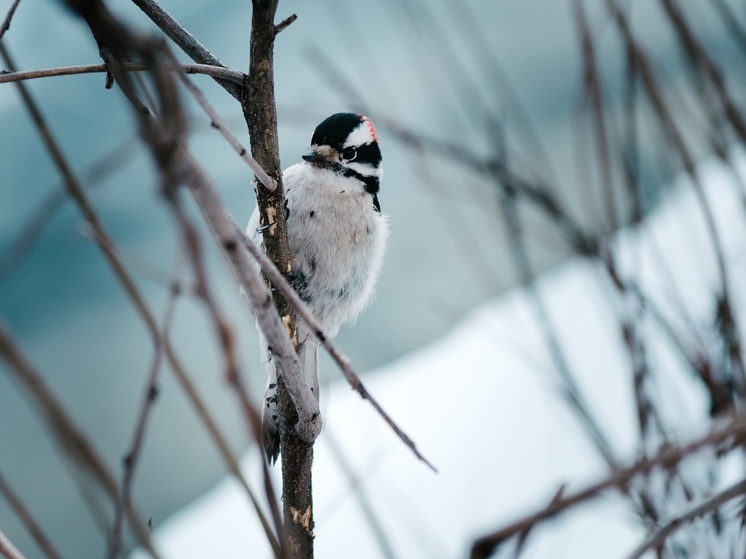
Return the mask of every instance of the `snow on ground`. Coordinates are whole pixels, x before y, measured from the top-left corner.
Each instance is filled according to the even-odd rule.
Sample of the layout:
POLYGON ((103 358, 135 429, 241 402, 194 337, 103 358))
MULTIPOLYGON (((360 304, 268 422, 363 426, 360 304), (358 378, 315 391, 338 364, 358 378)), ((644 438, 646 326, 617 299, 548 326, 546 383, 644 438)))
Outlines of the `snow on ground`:
MULTIPOLYGON (((558 381, 526 291, 517 289, 476 310, 442 339, 366 377, 367 387, 440 472, 435 474, 412 456, 366 402, 341 382, 325 389, 322 399, 326 427, 315 449, 314 482, 317 557, 327 558, 453 558, 465 556, 474 538, 549 502, 563 482, 569 492, 604 477, 608 470, 557 389, 558 381), (387 540, 382 545, 363 512, 362 501, 373 511, 387 540), (341 465, 340 452, 356 474, 352 480, 341 465)), ((630 361, 622 340, 613 290, 594 264, 575 259, 539 281, 540 292, 584 396, 619 456, 631 463, 637 449, 637 424, 630 377, 630 361)), ((718 286, 716 268, 701 211, 691 186, 683 179, 673 187, 659 212, 639 230, 621 233, 618 242, 621 269, 640 284, 675 325, 683 324, 682 306, 696 323, 712 316, 712 295, 718 286)), ((271 557, 260 527, 237 483, 228 478, 197 501, 158 526, 155 540, 167 559, 271 557)), ((624 558, 645 536, 627 505, 611 493, 543 526, 533 534, 525 558, 624 558)), ((742 292, 746 251, 745 208, 730 171, 711 161, 699 166, 717 221, 739 309, 744 310, 742 292)), ((659 365, 670 417, 675 419, 681 441, 702 433, 707 427, 707 404, 659 332, 646 332, 651 359, 659 365)), ((260 489, 258 453, 252 449, 242 461, 253 487, 260 489)), ((737 156, 741 176, 746 176, 746 160, 737 156)))

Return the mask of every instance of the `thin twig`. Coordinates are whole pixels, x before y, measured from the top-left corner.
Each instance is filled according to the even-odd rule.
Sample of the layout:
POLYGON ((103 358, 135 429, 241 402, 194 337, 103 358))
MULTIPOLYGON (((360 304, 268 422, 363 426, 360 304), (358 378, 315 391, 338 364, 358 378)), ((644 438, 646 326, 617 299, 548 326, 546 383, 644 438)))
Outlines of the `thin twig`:
POLYGON ((590 106, 590 111, 594 125, 596 153, 600 164, 601 179, 600 186, 605 194, 606 206, 611 230, 615 230, 618 224, 618 220, 610 160, 609 137, 607 129, 606 114, 602 89, 601 78, 598 71, 596 51, 591 32, 586 19, 583 0, 574 0, 576 23, 579 29, 584 72, 584 89, 585 97, 590 106))
MULTIPOLYGON (((634 36, 629 22, 615 0, 605 0, 608 12, 613 16, 630 56, 635 58, 635 68, 639 73, 642 83, 668 141, 678 155, 686 173, 690 180, 707 228, 708 235, 716 261, 720 286, 719 301, 719 313, 723 328, 723 335, 729 351, 733 368, 737 371, 737 381, 741 392, 746 391, 746 357, 741 349, 739 327, 732 306, 732 291, 726 268, 722 242, 710 202, 705 194, 693 157, 670 110, 665 103, 657 79, 646 54, 634 36)), ((734 107, 731 111, 726 91, 722 91, 726 98, 722 102, 726 104, 726 112, 735 128, 740 129, 742 123, 740 114, 734 107)), ((707 66, 709 78, 717 83, 720 78, 716 68, 707 66)), ((665 7, 671 4, 667 0, 663 0, 665 7)), ((746 125, 743 125, 744 136, 746 137, 746 125)), ((671 18, 678 13, 674 11, 671 18)))
POLYGON ((201 91, 184 73, 179 73, 179 77, 184 84, 210 118, 212 127, 218 130, 221 134, 228 142, 234 150, 249 166, 257 177, 260 183, 266 188, 271 191, 277 188, 277 182, 269 176, 253 157, 232 133, 201 91))
POLYGON ((737 15, 731 6, 723 0, 713 0, 707 3, 717 11, 719 16, 733 40, 738 46, 744 55, 746 55, 746 31, 740 23, 737 15))
POLYGON ((21 0, 14 0, 9 9, 5 18, 3 22, 0 26, 0 39, 1 41, 6 31, 9 30, 13 16, 21 0))
MULTIPOLYGON (((197 63, 220 67, 226 67, 162 7, 154 0, 133 0, 134 4, 139 8, 186 54, 197 63)), ((216 82, 235 98, 240 101, 243 94, 243 86, 225 79, 216 77, 216 82)))
POLYGON ((386 559, 396 559, 397 555, 394 551, 388 536, 375 509, 370 501, 363 485, 363 481, 356 472, 345 455, 343 450, 334 436, 327 431, 325 438, 333 456, 348 482, 358 502, 360 508, 364 516, 382 556, 386 559))
POLYGON ((337 364, 351 387, 359 393, 361 397, 369 402, 384 420, 417 457, 435 472, 438 471, 419 451, 414 443, 399 427, 367 390, 354 370, 348 357, 341 352, 329 337, 325 335, 316 319, 303 301, 261 249, 255 245, 234 221, 233 226, 236 235, 240 235, 243 245, 258 262, 274 288, 280 291, 308 326, 311 331, 337 364))
POLYGON ((610 443, 592 414, 575 379, 568 360, 558 338, 555 328, 536 282, 528 255, 522 222, 514 194, 516 190, 512 185, 503 138, 495 137, 495 149, 493 179, 496 183, 500 205, 505 222, 505 228, 508 236, 512 259, 521 283, 525 286, 527 294, 544 342, 554 363, 558 374, 562 382, 561 389, 568 402, 576 412, 581 422, 605 460, 610 467, 616 467, 617 461, 610 443))
MULTIPOLYGON (((94 229, 100 238, 109 239, 73 171, 47 124, 38 106, 23 82, 15 83, 24 104, 28 110, 49 154, 63 177, 65 186, 68 192, 78 204, 89 223, 94 229)), ((99 479, 106 489, 110 498, 116 499, 116 484, 113 477, 93 451, 92 447, 88 445, 90 451, 88 459, 99 479)), ((139 540, 148 550, 155 557, 155 552, 150 541, 149 533, 144 524, 135 512, 131 511, 130 516, 139 540)), ((4 44, 0 42, 0 53, 9 69, 15 70, 15 66, 4 44)), ((121 263, 117 260, 118 267, 123 269, 121 263)), ((108 244, 113 245, 113 241, 108 244)))
MULTIPOLYGON (((22 71, 0 71, 0 84, 50 77, 108 72, 105 64, 97 64, 95 65, 81 65, 22 71)), ((206 64, 182 64, 181 69, 187 74, 200 74, 222 79, 237 84, 242 84, 244 77, 243 73, 221 66, 214 66, 206 64)), ((147 65, 140 63, 125 63, 121 65, 124 71, 141 72, 148 70, 147 65)))
MULTIPOLYGON (((83 432, 75 423, 62 404, 49 389, 43 379, 11 336, 4 322, 0 320, 0 354, 9 366, 7 371, 14 373, 13 377, 22 385, 45 420, 47 428, 66 455, 70 457, 74 464, 85 469, 98 483, 113 503, 117 500, 117 488, 115 478, 102 458, 83 432)), ((131 508, 129 518, 141 543, 146 547, 153 556, 157 557, 150 540, 148 531, 137 512, 131 508)))
POLYGON ((24 555, 19 551, 5 535, 1 530, 0 532, 0 554, 7 559, 26 559, 24 555))
POLYGON ((500 92, 500 101, 505 104, 507 111, 518 124, 518 132, 523 135, 526 143, 526 151, 543 166, 550 183, 557 183, 556 174, 545 146, 529 115, 522 98, 515 90, 491 44, 483 31, 479 16, 475 13, 473 8, 468 2, 456 3, 449 0, 443 0, 443 4, 449 9, 456 24, 461 25, 463 40, 471 42, 470 55, 479 56, 481 60, 480 66, 494 81, 493 89, 500 92))
MULTIPOLYGON (((501 164, 492 158, 486 158, 478 154, 463 143, 435 139, 401 126, 397 121, 378 114, 376 118, 376 124, 380 129, 384 129, 404 145, 444 158, 490 179, 494 178, 495 167, 501 164)), ((516 194, 535 206, 549 218, 563 233, 578 253, 582 255, 593 255, 598 253, 597 241, 585 233, 582 228, 563 207, 547 186, 541 182, 527 180, 514 174, 504 167, 501 172, 509 177, 516 194)), ((357 110, 368 113, 363 96, 353 82, 342 72, 338 70, 330 58, 317 48, 310 48, 308 52, 308 60, 337 91, 341 91, 357 110)))
POLYGON ((143 399, 133 435, 132 441, 123 461, 124 470, 121 488, 115 510, 115 516, 108 545, 107 558, 115 559, 120 552, 122 541, 122 532, 124 516, 130 506, 132 488, 134 475, 144 440, 145 429, 158 393, 157 380, 162 367, 163 345, 169 331, 175 308, 176 299, 179 294, 179 285, 174 278, 161 330, 163 333, 157 343, 146 386, 145 395, 143 399))
POLYGON ((610 476, 581 490, 555 500, 548 506, 526 516, 477 540, 472 547, 471 559, 487 559, 503 541, 582 502, 586 502, 600 496, 604 491, 614 488, 623 489, 633 477, 650 472, 653 468, 660 466, 669 471, 687 457, 705 447, 719 445, 734 437, 743 436, 746 431, 746 416, 736 416, 726 427, 714 431, 686 445, 677 447, 669 446, 651 458, 644 459, 629 467, 617 470, 610 476))
MULTIPOLYGON (((155 346, 159 344, 160 335, 157 323, 143 296, 113 247, 114 243, 98 217, 82 187, 59 150, 30 95, 26 92, 27 105, 63 177, 65 186, 69 194, 95 233, 94 238, 104 255, 115 276, 122 286, 145 324, 155 346)), ((167 339, 165 348, 170 367, 221 454, 230 472, 234 475, 246 492, 274 550, 278 555, 280 547, 268 521, 251 489, 241 471, 237 460, 199 393, 196 389, 175 351, 171 342, 167 339)), ((144 524, 138 521, 135 525, 139 537, 147 542, 149 537, 144 524)), ((116 484, 112 475, 110 481, 115 493, 116 484)), ((16 85, 25 92, 24 84, 20 82, 16 85)))
POLYGON ((724 78, 719 68, 711 59, 689 26, 681 9, 673 0, 660 0, 670 22, 676 31, 679 41, 691 63, 702 71, 701 75, 709 81, 717 94, 716 99, 722 103, 722 109, 733 129, 742 142, 746 142, 746 121, 739 108, 733 101, 727 89, 724 78))
POLYGON ((3 36, 8 29, 10 29, 10 22, 13 18, 13 13, 15 15, 16 9, 21 2, 21 0, 13 0, 13 2, 10 6, 4 20, 2 25, 0 25, 0 40, 2 40, 3 36))
MULTIPOLYGON (((101 51, 113 77, 135 109, 141 126, 141 130, 162 173, 162 193, 171 200, 176 194, 176 187, 183 182, 203 185, 210 182, 183 145, 185 124, 172 74, 177 67, 174 58, 160 42, 141 41, 125 28, 110 28, 107 18, 86 20, 93 29, 97 29, 104 45, 110 33, 119 32, 126 47, 135 48, 151 67, 151 74, 160 103, 161 120, 155 118, 153 112, 145 107, 137 95, 127 75, 121 68, 120 60, 124 52, 112 51, 108 46, 102 46, 101 51)), ((227 361, 228 379, 238 378, 235 352, 232 348, 232 335, 224 322, 218 317, 216 324, 227 361)), ((275 554, 281 557, 285 555, 252 493, 248 492, 275 554)), ((282 526, 276 513, 276 502, 268 474, 265 470, 265 488, 272 510, 277 533, 282 535, 282 526)), ((182 229, 190 255, 196 256, 197 240, 194 228, 181 221, 182 229)), ((199 296, 204 300, 206 296, 204 275, 201 271, 201 258, 193 261, 198 277, 199 296)), ((302 427, 314 429, 321 428, 317 420, 315 426, 310 421, 302 423, 302 427)), ((316 437, 318 433, 304 431, 305 436, 316 437)), ((319 412, 311 410, 307 414, 317 417, 319 412)), ((290 345, 290 352, 297 362, 297 356, 290 345)), ((256 283, 263 286, 257 273, 256 283)), ((215 224, 211 223, 214 232, 219 231, 215 224)), ((210 192, 216 193, 215 188, 209 185, 210 192)), ((212 207, 216 207, 215 200, 211 199, 212 207)), ((210 310, 215 311, 214 306, 207 305, 210 310)))
POLYGON ((746 494, 746 481, 740 481, 693 506, 684 512, 675 516, 655 531, 630 554, 629 559, 640 559, 647 550, 661 548, 668 537, 674 532, 703 515, 714 511, 727 502, 742 495, 746 494))
POLYGON ((279 23, 280 24, 275 25, 275 34, 278 34, 283 31, 288 27, 295 21, 297 20, 297 14, 292 14, 284 20, 279 23))
MULTIPOLYGON (((20 264, 33 248, 46 227, 52 222, 53 218, 68 198, 63 185, 59 185, 56 189, 52 190, 43 198, 39 202, 31 212, 20 229, 8 243, 7 247, 0 255, 0 282, 8 277, 20 264)), ((130 145, 135 138, 128 138, 118 144, 110 151, 80 173, 87 189, 97 185, 105 178, 132 160, 134 152, 130 145)))
POLYGON ((8 503, 16 518, 23 524, 38 546, 43 552, 48 559, 61 559, 61 555, 57 551, 39 524, 25 505, 0 473, 0 493, 8 503))
MULTIPOLYGON (((233 388, 238 398, 252 437, 261 448, 262 433, 260 413, 252 403, 242 378, 236 351, 233 330, 220 310, 217 302, 209 286, 199 236, 196 228, 188 218, 175 188, 164 190, 165 197, 171 207, 181 231, 186 251, 190 258, 196 282, 195 292, 207 309, 222 347, 225 364, 225 379, 233 388)), ((276 494, 268 466, 265 460, 261 460, 263 471, 264 488, 279 540, 284 542, 282 519, 276 494)))

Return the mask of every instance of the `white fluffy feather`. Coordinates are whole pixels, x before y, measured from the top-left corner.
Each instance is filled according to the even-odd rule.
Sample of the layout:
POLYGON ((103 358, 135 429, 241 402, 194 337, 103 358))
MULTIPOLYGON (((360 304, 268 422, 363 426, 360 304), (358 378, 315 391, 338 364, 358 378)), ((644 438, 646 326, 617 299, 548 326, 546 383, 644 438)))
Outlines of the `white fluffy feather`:
MULTIPOLYGON (((301 295, 329 338, 335 336, 343 323, 353 321, 370 301, 382 263, 389 231, 386 217, 375 210, 371 195, 365 191, 363 183, 357 179, 340 175, 327 168, 320 168, 304 161, 286 169, 283 175, 289 213, 287 222, 290 250, 294 257, 293 269, 302 273, 306 280, 301 295)), ((279 449, 277 441, 278 425, 276 390, 277 374, 265 341, 262 336, 262 352, 268 368, 268 386, 263 414, 265 433, 265 449, 270 460, 275 460, 279 449)), ((307 381, 318 397, 318 366, 317 343, 310 335, 302 322, 299 326, 301 356, 307 381)), ((254 210, 246 231, 258 246, 262 246, 258 210, 254 210)))

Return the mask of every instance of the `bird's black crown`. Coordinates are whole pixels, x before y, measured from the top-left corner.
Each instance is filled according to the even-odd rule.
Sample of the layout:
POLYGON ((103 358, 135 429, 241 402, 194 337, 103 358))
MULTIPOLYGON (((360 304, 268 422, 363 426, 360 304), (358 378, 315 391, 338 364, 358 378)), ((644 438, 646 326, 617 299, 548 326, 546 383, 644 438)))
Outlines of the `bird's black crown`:
POLYGON ((362 125, 369 126, 371 141, 364 144, 355 146, 357 150, 357 161, 370 164, 374 167, 378 167, 382 159, 375 129, 373 125, 367 117, 354 113, 336 113, 323 121, 317 126, 312 138, 312 145, 327 145, 340 152, 352 132, 362 125))

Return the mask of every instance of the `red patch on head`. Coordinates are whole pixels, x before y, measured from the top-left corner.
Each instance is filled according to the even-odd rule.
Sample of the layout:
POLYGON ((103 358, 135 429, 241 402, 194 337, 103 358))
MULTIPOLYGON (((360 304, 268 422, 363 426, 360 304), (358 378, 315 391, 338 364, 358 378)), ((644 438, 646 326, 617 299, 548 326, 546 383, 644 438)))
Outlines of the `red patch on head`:
POLYGON ((366 122, 367 126, 372 137, 373 141, 377 142, 378 140, 377 132, 371 120, 367 117, 363 115, 360 115, 364 122, 366 122))

